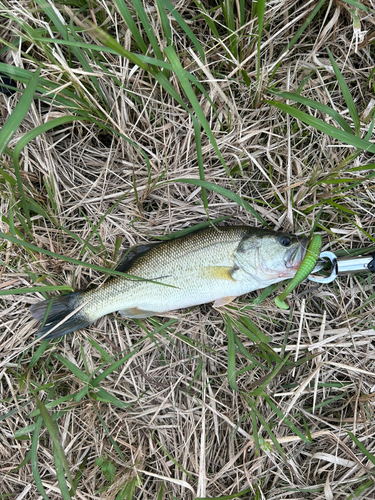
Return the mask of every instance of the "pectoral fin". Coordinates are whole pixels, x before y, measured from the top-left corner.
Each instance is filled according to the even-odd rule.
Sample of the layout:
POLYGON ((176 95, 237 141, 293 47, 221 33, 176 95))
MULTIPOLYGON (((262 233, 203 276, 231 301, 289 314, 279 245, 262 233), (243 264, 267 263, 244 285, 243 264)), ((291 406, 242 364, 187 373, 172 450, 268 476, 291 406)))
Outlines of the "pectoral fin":
POLYGON ((131 308, 119 310, 119 313, 124 316, 130 318, 143 318, 155 315, 159 314, 158 313, 154 311, 150 311, 141 309, 137 307, 133 307, 131 308))
POLYGON ((233 278, 232 273, 234 269, 235 268, 224 266, 208 266, 203 269, 202 273, 202 277, 206 278, 217 279, 221 279, 233 281, 237 281, 233 278))
POLYGON ((214 308, 218 308, 230 303, 231 302, 238 296, 226 296, 228 297, 223 297, 219 299, 216 299, 213 305, 214 308))

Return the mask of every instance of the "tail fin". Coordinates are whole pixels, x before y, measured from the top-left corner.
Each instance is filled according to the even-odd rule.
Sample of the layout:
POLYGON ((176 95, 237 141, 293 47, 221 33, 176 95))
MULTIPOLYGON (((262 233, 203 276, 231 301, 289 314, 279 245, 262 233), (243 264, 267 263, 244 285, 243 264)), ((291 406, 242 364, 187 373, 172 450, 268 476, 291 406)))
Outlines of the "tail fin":
POLYGON ((62 324, 45 336, 43 340, 49 340, 57 338, 90 325, 92 321, 87 320, 84 315, 82 309, 73 314, 74 310, 78 308, 82 302, 78 300, 82 292, 75 292, 66 295, 55 297, 51 299, 42 301, 31 306, 30 311, 33 317, 42 323, 38 331, 38 338, 57 326, 61 321, 62 324))

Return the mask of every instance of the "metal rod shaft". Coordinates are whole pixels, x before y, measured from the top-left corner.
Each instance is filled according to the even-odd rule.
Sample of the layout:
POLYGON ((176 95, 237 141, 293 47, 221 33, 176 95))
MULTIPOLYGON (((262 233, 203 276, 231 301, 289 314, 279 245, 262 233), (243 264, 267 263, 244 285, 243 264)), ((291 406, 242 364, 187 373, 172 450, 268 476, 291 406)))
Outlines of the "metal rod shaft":
POLYGON ((367 256, 363 257, 357 257, 343 258, 345 259, 339 258, 337 260, 337 271, 339 275, 352 273, 359 272, 369 272, 369 266, 368 268, 369 263, 373 260, 373 256, 367 256))

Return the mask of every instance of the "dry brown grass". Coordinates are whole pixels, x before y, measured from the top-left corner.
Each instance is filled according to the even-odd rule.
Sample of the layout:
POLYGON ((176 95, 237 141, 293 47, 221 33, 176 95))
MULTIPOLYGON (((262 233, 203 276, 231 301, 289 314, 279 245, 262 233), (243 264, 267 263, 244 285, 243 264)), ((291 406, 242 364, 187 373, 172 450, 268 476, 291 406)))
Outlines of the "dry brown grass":
MULTIPOLYGON (((34 342, 36 326, 26 307, 42 299, 41 294, 2 295, 0 392, 1 396, 0 439, 1 498, 22 500, 41 498, 33 478, 31 461, 27 458, 34 434, 21 429, 36 423, 34 390, 44 402, 58 401, 48 412, 61 413, 57 421, 61 442, 73 477, 83 467, 74 499, 115 499, 124 486, 135 485, 129 499, 182 499, 226 497, 250 489, 242 498, 338 500, 374 498, 374 439, 375 343, 373 286, 369 276, 343 277, 331 284, 318 286, 306 281, 292 297, 293 314, 276 309, 272 295, 251 310, 245 308, 256 292, 223 309, 233 318, 248 317, 271 339, 271 346, 279 354, 284 350, 294 359, 307 352, 316 354, 315 359, 274 377, 264 390, 280 411, 312 440, 309 445, 302 441, 271 408, 262 395, 251 397, 256 381, 268 373, 257 365, 237 376, 238 393, 228 385, 228 343, 222 314, 208 305, 169 315, 178 321, 152 335, 152 331, 171 318, 135 322, 118 316, 103 318, 89 328, 50 344, 33 367, 28 366, 40 343, 34 342), (59 354, 87 375, 104 370, 137 344, 138 351, 100 383, 100 387, 129 406, 125 409, 99 399, 92 386, 83 397, 60 402, 58 398, 79 393, 86 385, 62 363, 59 354), (258 422, 258 436, 263 440, 259 456, 255 453, 250 398, 282 446, 285 460, 270 440, 266 427, 258 422), (97 463, 98 456, 107 458, 114 466, 114 480, 108 481, 97 463), (351 431, 372 456, 372 462, 346 432, 351 431)), ((354 150, 268 105, 270 83, 278 90, 296 91, 305 76, 302 96, 333 107, 353 126, 342 93, 330 69, 326 46, 331 50, 351 92, 360 116, 373 98, 373 14, 358 13, 364 38, 356 50, 350 6, 343 1, 327 2, 288 53, 283 51, 317 3, 291 0, 267 2, 258 81, 256 62, 256 19, 247 12, 248 24, 241 42, 243 53, 241 64, 226 51, 226 31, 221 9, 212 10, 222 39, 216 42, 194 2, 176 2, 176 8, 196 35, 207 54, 207 66, 187 52, 192 42, 174 22, 174 43, 183 65, 203 83, 217 110, 216 116, 203 94, 197 95, 232 178, 228 176, 205 133, 201 137, 205 179, 244 197, 272 228, 308 234, 317 220, 326 247, 333 251, 370 246, 374 227, 374 183, 371 178, 345 191, 349 181, 340 184, 318 183, 329 177, 354 150), (252 85, 244 83, 240 69, 245 69, 252 85), (268 81, 274 67, 274 80, 268 81)), ((54 46, 59 66, 47 62, 38 42, 33 45, 26 35, 21 51, 6 53, 6 62, 34 71, 34 59, 43 62, 42 77, 62 85, 66 83, 85 101, 89 113, 101 112, 105 130, 82 119, 40 135, 26 146, 22 154, 22 178, 26 195, 45 207, 51 219, 32 211, 32 232, 23 239, 56 253, 100 265, 112 265, 117 238, 121 238, 123 248, 208 220, 199 187, 177 181, 183 178, 200 179, 192 117, 142 70, 130 71, 133 66, 125 58, 105 53, 100 65, 91 64, 105 98, 100 103, 79 63, 66 67, 67 48, 54 46), (149 156, 150 172, 139 149, 109 130, 110 126, 130 139, 149 156), (55 190, 53 207, 42 178, 53 184, 55 190)), ((4 242, 1 248, 1 290, 31 286, 35 277, 44 275, 43 284, 72 286, 78 289, 102 282, 102 274, 4 242)), ((1 38, 13 44, 20 26, 6 15, 10 13, 36 29, 47 26, 45 15, 24 1, 8 1, 2 8, 1 38)), ((36 464, 49 499, 61 499, 50 435, 43 425, 39 435, 36 464)), ((232 216, 228 223, 260 226, 250 213, 220 194, 208 191, 209 218, 232 216)), ((24 133, 67 112, 57 101, 47 105, 36 100, 9 145, 11 151, 24 133)), ((129 51, 135 49, 130 35, 112 3, 100 0, 92 10, 129 51)), ((17 188, 2 180, 1 213, 8 218, 10 208, 16 209, 17 188)), ((18 98, 0 95, 1 119, 4 123, 18 98)), ((164 41, 156 8, 149 6, 148 14, 163 46, 164 41)), ((361 153, 347 167, 372 163, 371 154, 361 153)), ((341 170, 335 177, 362 179, 367 173, 341 170)), ((253 356, 259 354, 255 344, 239 333, 243 345, 253 356)), ((249 367, 250 361, 237 351, 236 370, 249 367)), ((13 177, 11 157, 5 155, 1 166, 13 177)), ((176 76, 172 74, 169 81, 186 101, 176 76)), ((2 232, 10 232, 6 218, 0 222, 2 232)), ((361 121, 362 138, 370 123, 361 121)), ((24 234, 17 217, 14 226, 24 234)), ((93 43, 93 35, 86 35, 86 43, 93 43)), ((311 109, 318 118, 332 120, 311 109)), ((206 0, 207 9, 218 2, 206 0)), ((373 10, 372 2, 362 2, 373 10)))

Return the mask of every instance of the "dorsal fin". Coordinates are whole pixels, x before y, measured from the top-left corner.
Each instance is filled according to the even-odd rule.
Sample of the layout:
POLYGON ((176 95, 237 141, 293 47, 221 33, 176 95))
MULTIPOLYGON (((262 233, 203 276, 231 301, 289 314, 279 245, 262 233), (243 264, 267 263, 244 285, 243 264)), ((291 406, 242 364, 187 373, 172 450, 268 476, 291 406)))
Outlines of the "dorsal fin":
POLYGON ((161 242, 156 242, 154 243, 150 243, 137 245, 130 248, 124 252, 118 264, 115 269, 116 271, 123 272, 127 272, 136 260, 143 255, 152 248, 161 242))

